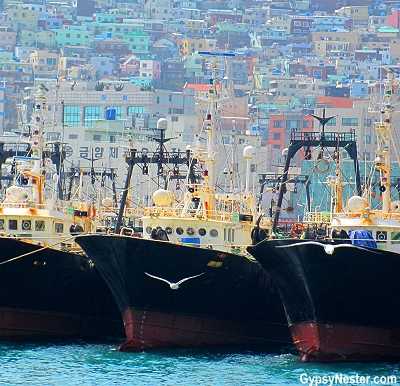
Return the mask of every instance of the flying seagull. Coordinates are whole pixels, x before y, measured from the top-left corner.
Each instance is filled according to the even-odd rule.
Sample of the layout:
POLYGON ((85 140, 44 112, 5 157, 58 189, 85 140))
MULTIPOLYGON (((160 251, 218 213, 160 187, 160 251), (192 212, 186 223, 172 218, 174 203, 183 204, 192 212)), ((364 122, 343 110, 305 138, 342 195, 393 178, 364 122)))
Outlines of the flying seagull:
POLYGON ((187 280, 198 277, 204 274, 205 272, 202 273, 194 276, 192 276, 182 279, 179 281, 175 283, 172 282, 172 283, 167 280, 150 274, 146 272, 144 272, 146 275, 153 278, 164 282, 168 284, 169 284, 170 288, 174 290, 176 290, 181 287, 178 286, 187 280))
POLYGON ((304 245, 315 245, 320 246, 324 248, 325 253, 331 255, 333 254, 335 249, 338 248, 344 247, 345 248, 354 248, 359 249, 363 251, 378 254, 380 254, 380 252, 376 252, 362 247, 350 244, 340 244, 336 245, 332 244, 325 244, 313 241, 304 241, 306 242, 301 242, 288 245, 284 245, 276 246, 276 248, 283 248, 298 247, 304 245))

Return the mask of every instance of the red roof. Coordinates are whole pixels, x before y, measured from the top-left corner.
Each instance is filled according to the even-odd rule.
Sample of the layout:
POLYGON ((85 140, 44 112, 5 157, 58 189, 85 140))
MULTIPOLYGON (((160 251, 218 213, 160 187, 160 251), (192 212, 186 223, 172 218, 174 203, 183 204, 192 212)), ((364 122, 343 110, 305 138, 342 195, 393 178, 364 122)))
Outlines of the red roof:
MULTIPOLYGON (((184 88, 190 88, 195 90, 196 91, 205 91, 205 92, 209 90, 209 85, 203 84, 185 84, 184 88)), ((217 85, 216 89, 218 90, 216 91, 220 91, 220 85, 217 85)))

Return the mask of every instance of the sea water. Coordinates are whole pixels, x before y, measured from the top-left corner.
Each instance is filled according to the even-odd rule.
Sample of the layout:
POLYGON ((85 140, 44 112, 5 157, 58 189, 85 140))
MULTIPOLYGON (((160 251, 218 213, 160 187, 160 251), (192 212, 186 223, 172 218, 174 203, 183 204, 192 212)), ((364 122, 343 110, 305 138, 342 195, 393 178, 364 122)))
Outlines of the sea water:
POLYGON ((276 348, 263 350, 226 348, 222 349, 168 349, 131 353, 119 352, 115 341, 90 342, 86 341, 66 341, 62 342, 38 342, 0 343, 0 385, 38 385, 42 386, 53 385, 150 385, 230 385, 319 385, 400 384, 400 376, 399 363, 343 363, 329 364, 301 363, 298 356, 293 353, 292 347, 276 348))

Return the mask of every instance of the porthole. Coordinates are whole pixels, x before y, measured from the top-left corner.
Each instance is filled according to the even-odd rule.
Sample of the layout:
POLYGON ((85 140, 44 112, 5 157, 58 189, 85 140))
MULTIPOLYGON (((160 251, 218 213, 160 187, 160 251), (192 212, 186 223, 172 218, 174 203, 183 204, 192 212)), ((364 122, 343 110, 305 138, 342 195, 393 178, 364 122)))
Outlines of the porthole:
POLYGON ((31 230, 31 220, 23 220, 22 223, 22 229, 25 230, 31 230))
POLYGON ((173 231, 171 227, 166 227, 165 229, 166 233, 170 235, 171 233, 172 235, 173 231))
POLYGON ((188 230, 186 231, 188 235, 192 236, 192 234, 193 236, 195 232, 193 228, 190 227, 186 229, 188 230))
POLYGON ((151 234, 152 228, 149 226, 146 227, 146 232, 147 234, 151 234))
POLYGON ((376 234, 376 239, 379 241, 386 241, 387 239, 387 232, 385 231, 377 231, 376 234))
POLYGON ((204 228, 200 228, 198 231, 198 234, 201 236, 205 236, 207 232, 206 231, 204 228))
POLYGON ((182 227, 178 227, 176 228, 176 232, 178 235, 182 235, 184 231, 182 227))
POLYGON ((218 235, 218 231, 216 229, 212 229, 211 231, 210 229, 210 236, 213 237, 217 237, 218 235))

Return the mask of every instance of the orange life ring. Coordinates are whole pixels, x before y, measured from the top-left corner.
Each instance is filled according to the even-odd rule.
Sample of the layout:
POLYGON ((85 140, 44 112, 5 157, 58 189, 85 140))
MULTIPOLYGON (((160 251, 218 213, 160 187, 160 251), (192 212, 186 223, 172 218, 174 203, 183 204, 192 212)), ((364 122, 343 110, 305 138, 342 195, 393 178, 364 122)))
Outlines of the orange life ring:
POLYGON ((87 211, 88 217, 93 219, 96 215, 96 207, 92 204, 90 204, 87 211))
POLYGON ((295 237, 300 238, 300 236, 304 233, 306 229, 304 225, 300 223, 294 223, 291 229, 291 234, 295 237))

